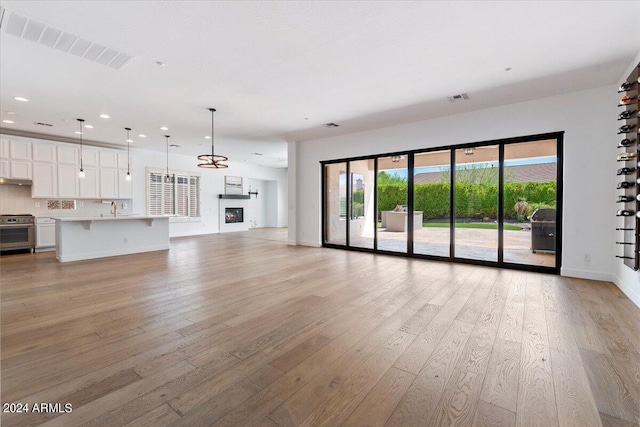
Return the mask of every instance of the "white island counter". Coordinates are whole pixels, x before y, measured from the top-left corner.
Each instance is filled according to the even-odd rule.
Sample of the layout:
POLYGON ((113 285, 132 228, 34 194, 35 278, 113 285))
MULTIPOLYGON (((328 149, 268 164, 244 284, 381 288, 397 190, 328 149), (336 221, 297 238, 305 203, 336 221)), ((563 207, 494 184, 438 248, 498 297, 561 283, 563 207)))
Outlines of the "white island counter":
POLYGON ((59 262, 74 261, 169 249, 169 218, 154 216, 106 216, 102 217, 64 217, 54 218, 56 223, 56 256, 59 262))

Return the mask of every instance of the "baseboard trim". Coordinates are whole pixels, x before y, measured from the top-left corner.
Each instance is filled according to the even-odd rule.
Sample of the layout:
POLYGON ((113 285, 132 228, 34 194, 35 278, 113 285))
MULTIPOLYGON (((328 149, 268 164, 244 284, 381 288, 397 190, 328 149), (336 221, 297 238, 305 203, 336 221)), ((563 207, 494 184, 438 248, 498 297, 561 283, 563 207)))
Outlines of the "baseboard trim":
POLYGON ((612 274, 608 273, 604 273, 596 271, 575 269, 561 268, 561 276, 580 278, 584 279, 604 281, 613 282, 614 278, 612 274))
POLYGON ((62 256, 57 256, 58 261, 62 263, 82 260, 102 258, 125 255, 147 252, 166 250, 170 250, 169 244, 159 244, 150 246, 131 249, 117 249, 106 251, 68 255, 62 256))
POLYGON ((630 284, 624 283, 620 277, 615 276, 614 284, 640 309, 640 289, 636 288, 634 289, 630 284))
MULTIPOLYGON (((298 241, 294 244, 296 245, 303 246, 317 247, 321 247, 321 246, 318 242, 308 241, 298 241)), ((291 242, 288 243, 291 244, 291 242)))

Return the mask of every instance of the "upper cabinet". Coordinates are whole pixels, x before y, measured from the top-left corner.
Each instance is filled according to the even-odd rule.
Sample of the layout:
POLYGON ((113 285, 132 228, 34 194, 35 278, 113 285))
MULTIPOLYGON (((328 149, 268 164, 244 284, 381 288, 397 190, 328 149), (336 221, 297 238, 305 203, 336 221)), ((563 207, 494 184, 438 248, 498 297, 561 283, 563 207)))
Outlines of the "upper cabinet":
POLYGON ((9 142, 10 141, 2 139, 4 140, 0 140, 0 158, 3 158, 8 159, 9 157, 9 142))
POLYGON ((4 140, 1 142, 0 155, 2 159, 0 162, 0 174, 2 178, 32 180, 32 163, 31 159, 32 153, 32 147, 30 142, 15 141, 9 140, 4 140))
POLYGON ((11 140, 9 143, 9 158, 13 160, 32 160, 32 142, 18 141, 11 140))
POLYGON ((108 151, 100 150, 100 167, 117 168, 118 166, 118 152, 114 151, 108 151))
POLYGON ((83 165, 88 166, 99 166, 100 150, 93 148, 87 148, 85 147, 82 151, 82 161, 83 165))
POLYGON ((128 161, 128 157, 127 153, 120 153, 119 151, 118 156, 118 167, 122 169, 127 169, 129 165, 130 166, 128 161))
POLYGON ((126 174, 129 163, 128 153, 122 151, 83 146, 81 152, 80 145, 42 141, 26 142, 20 139, 14 140, 8 138, 0 140, 0 178, 13 179, 32 180, 32 198, 129 199, 133 196, 131 181, 126 181, 126 174), (81 163, 86 175, 83 179, 77 178, 81 163))
POLYGON ((72 146, 57 146, 57 160, 59 164, 74 165, 79 165, 79 148, 72 146))
POLYGON ((56 163, 56 146, 52 144, 42 143, 33 143, 33 161, 40 162, 56 163))

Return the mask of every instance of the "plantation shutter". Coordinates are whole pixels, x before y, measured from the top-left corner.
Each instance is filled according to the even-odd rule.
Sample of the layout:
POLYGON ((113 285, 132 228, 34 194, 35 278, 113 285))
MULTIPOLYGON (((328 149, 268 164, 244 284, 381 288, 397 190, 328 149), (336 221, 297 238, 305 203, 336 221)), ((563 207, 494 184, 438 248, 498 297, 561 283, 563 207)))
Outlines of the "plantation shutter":
POLYGON ((189 197, 189 217, 200 217, 200 176, 190 176, 189 197))
POLYGON ((163 215, 163 179, 162 174, 153 172, 148 172, 148 211, 149 215, 163 215))
POLYGON ((164 182, 164 176, 163 179, 163 202, 164 200, 163 209, 163 215, 173 215, 175 212, 174 187, 172 186, 175 182, 175 175, 170 175, 170 182, 164 182))
POLYGON ((184 175, 176 175, 177 182, 176 187, 176 203, 177 209, 176 214, 179 216, 189 216, 188 207, 189 209, 189 177, 184 175))
POLYGON ((166 172, 149 168, 147 171, 147 210, 149 215, 173 215, 185 218, 200 218, 200 175, 192 175, 188 172, 182 172, 170 171, 170 182, 165 182, 166 172))

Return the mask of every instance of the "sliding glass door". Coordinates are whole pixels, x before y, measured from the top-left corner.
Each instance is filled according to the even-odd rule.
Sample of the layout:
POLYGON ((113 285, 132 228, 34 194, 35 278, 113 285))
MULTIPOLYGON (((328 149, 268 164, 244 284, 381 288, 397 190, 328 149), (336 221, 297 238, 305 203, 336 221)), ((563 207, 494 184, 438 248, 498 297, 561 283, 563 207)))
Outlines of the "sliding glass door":
POLYGON ((327 164, 324 169, 324 243, 339 245, 346 245, 347 202, 347 164, 343 162, 339 163, 327 164))
POLYGON ((562 132, 513 139, 336 161, 323 163, 323 245, 420 257, 559 273, 561 256, 562 132))
POLYGON ((454 190, 455 206, 455 257, 460 258, 498 262, 498 216, 499 150, 497 145, 482 147, 472 147, 455 150, 455 186, 454 190))
POLYGON ((377 213, 378 225, 376 229, 377 233, 377 249, 384 251, 406 253, 408 233, 407 229, 408 201, 408 160, 406 155, 397 155, 378 158, 377 189, 377 213))
POLYGON ((414 192, 414 214, 413 253, 418 254, 445 257, 450 257, 451 195, 451 150, 442 150, 423 153, 415 153, 414 158, 414 178, 413 182, 414 192))
POLYGON ((546 140, 508 144, 504 145, 504 186, 503 190, 504 204, 503 248, 504 262, 519 264, 554 267, 556 262, 557 181, 558 165, 556 139, 546 140))
POLYGON ((374 178, 374 160, 359 160, 349 162, 349 183, 348 187, 349 195, 349 243, 351 247, 374 249, 374 188, 373 184, 374 178))

